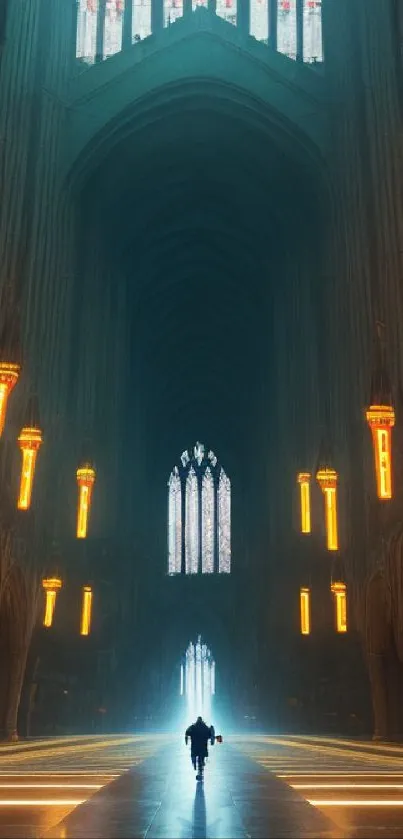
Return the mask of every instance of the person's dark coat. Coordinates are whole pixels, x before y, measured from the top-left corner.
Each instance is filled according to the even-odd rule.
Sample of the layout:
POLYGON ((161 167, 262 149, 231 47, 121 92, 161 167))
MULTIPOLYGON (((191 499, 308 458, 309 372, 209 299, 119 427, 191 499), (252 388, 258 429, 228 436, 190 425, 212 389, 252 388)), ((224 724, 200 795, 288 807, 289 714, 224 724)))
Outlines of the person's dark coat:
POLYGON ((190 726, 186 731, 185 735, 186 741, 189 737, 191 740, 191 753, 192 757, 196 756, 206 758, 208 755, 208 741, 214 739, 214 733, 212 727, 207 726, 202 720, 198 721, 190 726))

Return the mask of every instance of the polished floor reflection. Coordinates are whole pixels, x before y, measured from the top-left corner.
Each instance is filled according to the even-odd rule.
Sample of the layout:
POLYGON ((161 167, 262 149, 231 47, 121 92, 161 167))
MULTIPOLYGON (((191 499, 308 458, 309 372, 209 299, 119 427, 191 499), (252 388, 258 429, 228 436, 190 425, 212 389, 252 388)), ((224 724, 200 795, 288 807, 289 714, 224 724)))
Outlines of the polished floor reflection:
POLYGON ((403 839, 403 749, 397 746, 328 738, 250 735, 228 737, 223 744, 212 748, 204 783, 197 783, 182 736, 157 735, 59 738, 0 747, 0 839, 112 839, 230 839, 296 838, 359 839, 375 836, 381 839, 403 839))

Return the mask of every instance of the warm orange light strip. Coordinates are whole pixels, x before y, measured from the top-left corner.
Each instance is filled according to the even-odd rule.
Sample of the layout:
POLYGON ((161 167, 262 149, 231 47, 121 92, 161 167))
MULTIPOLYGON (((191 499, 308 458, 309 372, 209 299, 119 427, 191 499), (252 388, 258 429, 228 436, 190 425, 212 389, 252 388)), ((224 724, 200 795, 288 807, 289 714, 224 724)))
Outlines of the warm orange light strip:
POLYGON ((90 512, 92 492, 95 479, 95 470, 88 465, 78 469, 76 474, 79 491, 77 518, 77 538, 86 538, 87 534, 89 512, 90 512))
POLYGON ((347 632, 347 613, 346 590, 346 585, 341 582, 336 582, 331 585, 331 590, 335 596, 336 612, 336 626, 337 632, 342 633, 347 632))
POLYGON ((45 611, 43 625, 48 628, 52 626, 56 601, 57 592, 61 589, 62 583, 59 578, 48 578, 42 580, 42 586, 45 591, 46 596, 45 605, 45 611))
POLYGON ((80 634, 84 636, 88 636, 90 632, 91 621, 92 601, 92 588, 86 585, 83 589, 83 597, 82 606, 81 625, 80 634))
POLYGON ((6 418, 8 399, 11 392, 18 380, 20 372, 20 365, 4 362, 0 362, 0 436, 2 435, 4 428, 6 418))
POLYGON ((393 407, 380 405, 373 405, 366 411, 366 418, 372 434, 375 462, 375 466, 378 498, 382 500, 387 500, 392 498, 392 460, 391 431, 395 424, 395 413, 393 407))
POLYGON ((300 588, 300 608, 301 630, 301 634, 306 635, 310 634, 310 588, 300 588))
POLYGON ((310 492, 310 481, 311 477, 310 473, 304 472, 300 472, 297 477, 297 480, 300 486, 300 500, 301 522, 301 533, 311 533, 311 515, 310 492))
POLYGON ((322 800, 318 799, 306 799, 312 806, 319 807, 337 807, 341 806, 352 807, 360 807, 364 809, 367 807, 403 807, 403 800, 395 799, 389 799, 374 800, 362 798, 360 799, 326 799, 322 800))
POLYGON ((19 496, 17 506, 19 510, 25 510, 29 509, 31 502, 32 490, 37 453, 42 443, 42 435, 40 429, 33 427, 24 427, 21 432, 18 438, 18 442, 22 453, 22 463, 19 496))
POLYGON ((325 518, 326 526, 327 548, 330 551, 338 551, 338 531, 337 508, 337 483, 338 477, 335 470, 326 468, 318 471, 316 477, 324 495, 325 507, 325 518))

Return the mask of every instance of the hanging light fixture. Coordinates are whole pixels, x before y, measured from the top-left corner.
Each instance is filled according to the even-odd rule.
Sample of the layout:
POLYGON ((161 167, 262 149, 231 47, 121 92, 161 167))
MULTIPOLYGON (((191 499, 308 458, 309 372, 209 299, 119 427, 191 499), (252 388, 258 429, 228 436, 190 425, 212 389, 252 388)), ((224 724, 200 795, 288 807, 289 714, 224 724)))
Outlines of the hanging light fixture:
POLYGON ((320 486, 324 496, 325 508, 325 517, 327 548, 330 551, 338 551, 338 528, 337 505, 337 485, 338 477, 337 473, 332 467, 321 468, 317 471, 316 478, 320 486))
POLYGON ((307 587, 301 587, 300 592, 300 612, 301 634, 306 635, 310 635, 310 589, 307 587))
POLYGON ((300 472, 297 477, 297 481, 300 487, 300 505, 301 527, 301 532, 305 534, 311 533, 311 511, 310 488, 311 473, 307 472, 300 472))
POLYGON ((43 625, 48 628, 52 626, 56 601, 57 593, 62 587, 62 580, 56 577, 46 578, 42 580, 42 586, 45 592, 45 610, 43 622, 43 625))
POLYGON ((9 397, 11 392, 17 383, 20 373, 21 368, 19 364, 4 361, 0 361, 0 438, 3 432, 5 424, 8 402, 9 397))
POLYGON ((392 399, 391 386, 387 369, 385 343, 385 325, 377 321, 374 351, 374 359, 371 380, 370 404, 366 412, 366 419, 372 435, 376 478, 377 495, 380 500, 388 500, 392 498, 392 429, 395 424, 395 414, 392 399))
POLYGON ((77 469, 76 473, 78 488, 77 530, 77 538, 87 538, 88 520, 91 506, 92 492, 96 476, 95 470, 90 463, 86 463, 77 469))
POLYGON ((334 595, 335 600, 336 620, 336 629, 338 633, 343 633, 347 632, 347 605, 346 586, 344 582, 333 582, 331 585, 331 590, 334 595))
POLYGON ((17 504, 18 510, 27 510, 30 508, 37 453, 43 441, 42 434, 40 427, 38 403, 36 396, 32 395, 29 400, 26 418, 26 422, 20 433, 18 439, 18 443, 22 453, 22 459, 19 494, 17 504))
POLYGON ((91 624, 92 606, 92 596, 93 598, 92 588, 89 586, 84 586, 82 593, 82 604, 81 619, 80 634, 83 636, 88 636, 90 633, 91 624))

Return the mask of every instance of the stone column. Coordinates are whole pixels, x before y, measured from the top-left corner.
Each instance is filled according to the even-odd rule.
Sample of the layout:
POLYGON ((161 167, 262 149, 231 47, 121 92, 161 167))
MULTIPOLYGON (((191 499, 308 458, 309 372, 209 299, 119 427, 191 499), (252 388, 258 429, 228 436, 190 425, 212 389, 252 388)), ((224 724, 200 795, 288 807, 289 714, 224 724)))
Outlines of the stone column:
POLYGON ((269 0, 268 4, 269 20, 269 45, 273 50, 277 50, 277 18, 278 0, 269 0))

